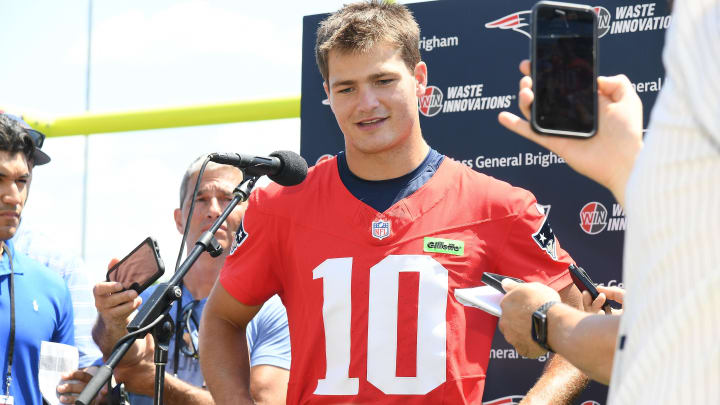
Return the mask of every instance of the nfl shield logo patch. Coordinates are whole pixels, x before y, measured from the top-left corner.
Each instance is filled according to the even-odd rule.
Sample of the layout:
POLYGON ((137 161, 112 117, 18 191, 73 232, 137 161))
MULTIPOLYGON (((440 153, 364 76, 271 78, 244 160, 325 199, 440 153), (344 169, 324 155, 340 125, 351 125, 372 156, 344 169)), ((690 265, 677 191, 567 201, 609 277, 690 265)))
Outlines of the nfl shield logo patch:
POLYGON ((381 240, 389 236, 391 232, 390 223, 389 221, 382 220, 372 221, 372 236, 377 239, 381 240))

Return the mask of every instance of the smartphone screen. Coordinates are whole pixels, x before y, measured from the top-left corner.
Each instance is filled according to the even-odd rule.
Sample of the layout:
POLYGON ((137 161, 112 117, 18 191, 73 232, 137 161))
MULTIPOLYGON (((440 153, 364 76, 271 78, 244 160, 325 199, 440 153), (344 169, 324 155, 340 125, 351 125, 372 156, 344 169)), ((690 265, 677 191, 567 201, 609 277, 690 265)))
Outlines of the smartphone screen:
POLYGON ((151 238, 147 238, 129 254, 109 270, 107 274, 107 281, 113 281, 120 282, 125 290, 130 289, 134 289, 139 293, 149 286, 164 273, 164 266, 159 254, 155 241, 151 238))
POLYGON ((535 6, 533 16, 533 46, 531 58, 532 62, 534 99, 532 109, 532 120, 534 128, 537 132, 550 134, 587 137, 593 135, 596 130, 597 95, 596 84, 596 14, 590 7, 548 2, 540 2, 535 6))

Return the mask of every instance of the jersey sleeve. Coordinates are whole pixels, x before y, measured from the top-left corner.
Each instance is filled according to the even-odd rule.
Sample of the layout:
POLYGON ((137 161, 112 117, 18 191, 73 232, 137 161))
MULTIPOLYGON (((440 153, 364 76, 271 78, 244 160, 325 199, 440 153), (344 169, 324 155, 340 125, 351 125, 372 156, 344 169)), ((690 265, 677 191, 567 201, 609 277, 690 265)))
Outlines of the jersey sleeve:
POLYGON ((229 294, 245 305, 260 305, 275 294, 280 293, 282 289, 280 280, 276 273, 282 266, 282 258, 278 246, 283 228, 276 223, 281 222, 271 215, 258 208, 258 200, 254 194, 250 200, 244 217, 235 235, 230 253, 220 274, 220 282, 229 294))
POLYGON ((516 204, 517 208, 517 216, 511 223, 501 251, 495 262, 494 266, 496 273, 512 276, 530 282, 539 282, 545 284, 558 291, 573 283, 567 267, 574 261, 560 246, 550 224, 549 219, 543 207, 539 205, 531 193, 524 191, 521 199, 516 204))
POLYGON ((274 296, 264 304, 262 309, 255 317, 247 330, 250 354, 250 366, 265 365, 270 365, 290 370, 290 341, 287 316, 285 308, 278 297, 274 296))

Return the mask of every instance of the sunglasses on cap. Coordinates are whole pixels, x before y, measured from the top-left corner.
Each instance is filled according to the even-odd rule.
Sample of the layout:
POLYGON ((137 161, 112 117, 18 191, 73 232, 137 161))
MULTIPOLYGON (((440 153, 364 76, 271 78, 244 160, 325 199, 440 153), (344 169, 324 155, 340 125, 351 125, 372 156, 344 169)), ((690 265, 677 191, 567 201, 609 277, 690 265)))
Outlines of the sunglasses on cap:
POLYGON ((45 135, 44 134, 40 132, 30 128, 26 128, 27 131, 30 135, 34 143, 37 148, 42 148, 45 139, 45 135))
POLYGON ((49 156, 44 152, 41 149, 44 143, 45 138, 44 134, 38 131, 31 128, 21 117, 11 114, 5 113, 0 110, 0 114, 1 114, 16 122, 27 131, 33 141, 35 147, 34 154, 34 163, 36 166, 45 164, 51 161, 49 156))

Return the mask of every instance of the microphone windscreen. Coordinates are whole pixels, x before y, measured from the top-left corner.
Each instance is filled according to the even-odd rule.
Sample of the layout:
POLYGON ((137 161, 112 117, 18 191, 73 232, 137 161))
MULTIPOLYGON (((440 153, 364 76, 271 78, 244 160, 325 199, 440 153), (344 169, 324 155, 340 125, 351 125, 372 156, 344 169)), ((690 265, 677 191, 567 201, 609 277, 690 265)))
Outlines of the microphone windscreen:
POLYGON ((303 157, 291 151, 275 151, 269 155, 278 158, 282 163, 282 168, 277 174, 267 176, 273 181, 283 186, 293 186, 302 183, 306 177, 308 168, 307 163, 303 157))

